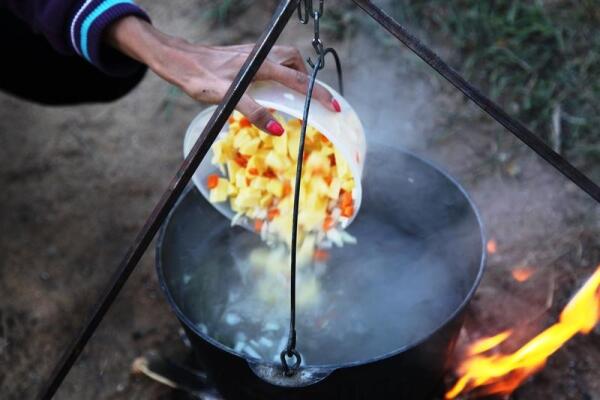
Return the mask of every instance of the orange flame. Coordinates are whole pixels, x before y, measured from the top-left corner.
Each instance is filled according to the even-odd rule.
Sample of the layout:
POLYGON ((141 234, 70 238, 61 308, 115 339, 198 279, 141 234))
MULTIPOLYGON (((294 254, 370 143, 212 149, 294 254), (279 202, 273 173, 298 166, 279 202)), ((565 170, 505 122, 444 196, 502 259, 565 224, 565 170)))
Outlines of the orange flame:
POLYGON ((506 331, 491 337, 479 340, 471 345, 468 350, 467 355, 472 356, 486 352, 499 345, 504 342, 507 338, 511 336, 513 330, 508 330, 506 331))
POLYGON ((525 266, 523 267, 518 267, 514 268, 511 272, 512 276, 517 282, 522 283, 526 281, 535 273, 534 269, 530 267, 525 266))
POLYGON ((497 252, 497 243, 495 239, 491 239, 487 242, 486 247, 488 254, 493 254, 497 252))
POLYGON ((512 332, 507 331, 495 336, 477 341, 470 346, 466 359, 461 362, 458 371, 460 377, 454 386, 445 395, 445 399, 454 399, 459 395, 478 389, 477 393, 482 395, 503 394, 510 394, 527 378, 545 366, 546 360, 569 340, 578 333, 588 334, 600 320, 600 264, 596 271, 576 294, 562 311, 558 322, 539 334, 519 349, 510 354, 501 354, 483 355, 482 353, 492 349, 510 337, 512 332))

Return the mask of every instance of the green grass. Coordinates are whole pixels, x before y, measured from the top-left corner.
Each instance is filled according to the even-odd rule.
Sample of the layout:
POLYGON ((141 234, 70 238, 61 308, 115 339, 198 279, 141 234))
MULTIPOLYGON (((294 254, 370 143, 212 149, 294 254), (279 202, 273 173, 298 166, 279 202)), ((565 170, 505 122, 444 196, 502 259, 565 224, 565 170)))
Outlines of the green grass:
MULTIPOLYGON (((600 181, 600 74, 600 1, 592 0, 391 0, 384 8, 424 39, 450 49, 454 55, 449 61, 458 70, 493 99, 497 101, 560 152, 600 181), (558 125, 560 134, 553 130, 558 125)), ((353 7, 334 6, 332 2, 326 9, 322 24, 323 31, 332 39, 345 40, 361 30, 372 32, 374 26, 362 23, 368 18, 353 7)), ((253 2, 247 0, 210 0, 206 17, 214 23, 224 24, 231 23, 253 2)))
MULTIPOLYGON (((251 6, 258 7, 269 10, 274 9, 277 2, 276 0, 264 0, 259 3, 251 0, 208 0, 203 16, 206 20, 213 24, 223 25, 229 23, 234 24, 237 17, 238 17, 251 6)), ((357 14, 353 8, 343 7, 332 7, 332 3, 327 5, 325 13, 321 22, 321 29, 326 34, 330 34, 334 39, 342 40, 350 36, 354 33, 355 19, 357 14)), ((295 15, 291 19, 292 24, 298 22, 295 15)), ((312 20, 309 26, 312 27, 312 20)))
MULTIPOLYGON (((222 25, 233 22, 234 18, 241 14, 249 7, 253 5, 252 0, 209 0, 204 13, 203 17, 210 22, 214 24, 218 24, 222 25)), ((261 7, 264 5, 254 5, 255 6, 261 7)))
POLYGON ((579 166, 591 170, 600 160, 600 3, 592 0, 577 0, 531 1, 505 0, 482 1, 474 0, 445 1, 439 0, 394 1, 392 12, 400 21, 430 34, 428 39, 439 41, 457 51, 451 62, 458 70, 525 123, 532 129, 579 166), (552 134, 553 118, 560 124, 560 136, 552 134))

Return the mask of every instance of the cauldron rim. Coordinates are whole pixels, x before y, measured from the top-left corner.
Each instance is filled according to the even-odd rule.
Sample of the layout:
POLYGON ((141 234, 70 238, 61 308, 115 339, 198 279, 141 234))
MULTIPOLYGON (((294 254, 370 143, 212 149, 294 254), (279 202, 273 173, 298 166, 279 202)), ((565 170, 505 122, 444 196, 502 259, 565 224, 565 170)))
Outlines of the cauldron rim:
MULTIPOLYGON (((460 315, 472 299, 479 286, 486 268, 487 255, 486 246, 487 241, 485 227, 479 211, 470 195, 456 179, 435 163, 405 149, 392 149, 415 159, 436 171, 453 184, 459 190, 466 200, 475 216, 479 228, 481 243, 481 255, 477 274, 471 287, 462 301, 457 308, 430 331, 419 339, 386 353, 367 359, 337 364, 314 364, 303 366, 315 370, 322 370, 333 371, 339 369, 357 367, 374 363, 397 356, 419 346, 427 341, 452 321, 460 315)), ((274 367, 281 367, 278 363, 257 358, 243 355, 224 345, 208 335, 201 332, 179 307, 173 297, 170 290, 167 286, 162 260, 162 247, 167 229, 175 212, 182 201, 186 199, 190 191, 198 191, 194 185, 188 185, 171 210, 160 229, 155 249, 155 265, 161 289, 167 298, 170 306, 180 321, 200 338, 218 349, 226 352, 233 356, 251 363, 274 367)))

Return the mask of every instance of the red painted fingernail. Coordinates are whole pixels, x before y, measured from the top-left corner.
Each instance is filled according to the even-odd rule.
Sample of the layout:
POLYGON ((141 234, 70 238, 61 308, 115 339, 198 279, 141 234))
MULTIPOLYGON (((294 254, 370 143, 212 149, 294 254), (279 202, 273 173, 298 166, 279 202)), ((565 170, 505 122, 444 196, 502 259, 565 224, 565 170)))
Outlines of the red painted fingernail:
POLYGON ((341 107, 339 103, 336 99, 332 99, 331 103, 336 112, 341 112, 341 107))
POLYGON ((266 127, 269 133, 270 133, 276 136, 281 136, 284 132, 285 131, 282 125, 278 123, 278 122, 274 120, 270 120, 267 124, 266 127))

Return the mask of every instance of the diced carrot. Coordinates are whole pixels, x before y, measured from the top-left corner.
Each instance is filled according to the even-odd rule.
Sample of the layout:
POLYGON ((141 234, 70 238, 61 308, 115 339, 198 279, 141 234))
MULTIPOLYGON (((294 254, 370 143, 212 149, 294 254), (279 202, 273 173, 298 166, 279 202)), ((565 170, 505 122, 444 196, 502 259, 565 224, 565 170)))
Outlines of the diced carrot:
POLYGON ((263 174, 264 177, 269 178, 276 178, 276 174, 270 169, 267 169, 263 174))
POLYGON ((354 213, 354 208, 351 204, 350 206, 344 207, 342 208, 341 215, 348 218, 352 216, 354 213))
POLYGON ((323 223, 323 230, 327 231, 327 230, 331 229, 334 225, 334 221, 331 215, 327 215, 323 223))
POLYGON ((275 208, 273 208, 269 210, 267 216, 268 220, 271 221, 280 215, 280 213, 279 209, 275 208))
POLYGON ((351 207, 353 204, 352 194, 349 192, 344 191, 340 198, 341 202, 341 206, 343 210, 343 208, 351 207))
POLYGON ((243 117, 239 122, 241 127, 250 127, 252 125, 250 121, 245 117, 243 117))
POLYGON ((303 154, 303 161, 305 162, 307 159, 309 155, 309 154, 306 150, 303 154))
POLYGON ((324 143, 328 143, 329 141, 329 140, 326 136, 321 133, 319 133, 321 141, 324 143))
POLYGON ((285 181, 283 185, 283 195, 284 197, 290 194, 292 190, 290 183, 287 181, 285 181))
POLYGON ((329 258, 329 254, 326 250, 320 249, 316 249, 314 253, 314 259, 317 261, 327 261, 329 258))
POLYGON ((236 163, 243 168, 246 168, 248 160, 246 160, 248 159, 238 152, 237 154, 236 152, 235 161, 236 163))
POLYGON ((248 172, 253 175, 258 175, 259 173, 258 169, 256 168, 252 168, 248 169, 248 172))
POLYGON ((336 165, 336 161, 335 156, 334 154, 330 154, 329 156, 330 164, 332 167, 336 165))
POLYGON ((330 176, 325 176, 324 179, 327 184, 327 185, 331 185, 332 181, 333 178, 330 176))
POLYGON ((235 118, 232 116, 231 115, 228 119, 229 124, 231 124, 235 123, 235 118))
POLYGON ((219 182, 219 176, 215 174, 212 174, 207 177, 207 185, 208 189, 213 189, 217 187, 219 182))
POLYGON ((264 222, 263 220, 257 219, 254 222, 254 228, 256 232, 260 232, 262 229, 264 222))

